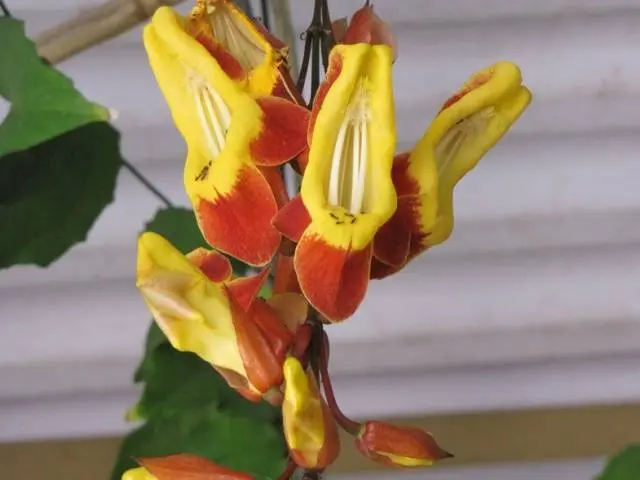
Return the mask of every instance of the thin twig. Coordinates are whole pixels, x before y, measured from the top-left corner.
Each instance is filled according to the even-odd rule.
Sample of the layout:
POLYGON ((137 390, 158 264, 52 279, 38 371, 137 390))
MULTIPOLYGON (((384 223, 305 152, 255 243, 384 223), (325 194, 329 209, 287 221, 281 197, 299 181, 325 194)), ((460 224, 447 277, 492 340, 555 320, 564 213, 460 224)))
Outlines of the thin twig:
POLYGON ((331 410, 336 421, 344 430, 353 435, 357 435, 357 433, 361 427, 359 423, 346 416, 339 407, 335 395, 328 371, 329 357, 329 339, 321 324, 318 331, 319 341, 314 337, 314 343, 319 343, 320 347, 317 360, 318 362, 321 381, 327 403, 331 410))
POLYGON ((261 8, 262 22, 266 28, 267 30, 271 31, 271 27, 270 16, 269 8, 267 0, 261 0, 261 8))
POLYGON ((93 7, 84 9, 71 19, 39 35, 35 40, 39 54, 53 64, 57 63, 94 46, 128 31, 146 20, 161 6, 172 6, 182 2, 184 0, 109 0, 93 7))
POLYGON ((168 207, 173 207, 174 205, 167 197, 136 168, 130 163, 126 160, 123 159, 123 166, 127 169, 154 195, 163 203, 168 207))
POLYGON ((0 0, 0 9, 5 17, 12 17, 12 16, 7 6, 3 0, 0 0))

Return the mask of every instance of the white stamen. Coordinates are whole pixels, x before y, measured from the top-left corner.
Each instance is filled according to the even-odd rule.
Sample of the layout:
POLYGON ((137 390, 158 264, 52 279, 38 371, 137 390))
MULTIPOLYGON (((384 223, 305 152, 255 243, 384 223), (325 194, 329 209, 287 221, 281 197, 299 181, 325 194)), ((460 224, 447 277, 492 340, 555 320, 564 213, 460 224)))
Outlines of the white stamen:
POLYGON ((207 145, 214 158, 220 154, 220 149, 209 123, 209 120, 205 111, 202 99, 201 98, 201 89, 196 89, 194 93, 194 99, 200 124, 207 143, 207 145))
POLYGON ((215 90, 211 88, 211 92, 213 96, 214 101, 221 115, 222 125, 226 133, 231 123, 231 115, 230 111, 227 107, 219 93, 215 90))
POLYGON ((219 155, 224 148, 226 141, 226 135, 231 123, 231 113, 221 96, 212 86, 205 82, 206 81, 192 72, 188 76, 188 83, 192 90, 198 118, 207 146, 214 160, 219 155))
POLYGON ((343 161, 343 152, 348 125, 348 121, 344 121, 339 130, 331 162, 331 166, 328 199, 330 204, 335 205, 339 205, 340 192, 341 168, 343 161))
POLYGON ((209 122, 214 131, 219 151, 221 151, 225 142, 225 134, 220 123, 219 115, 217 113, 214 100, 210 92, 210 89, 205 86, 201 91, 204 106, 208 115, 209 122))
POLYGON ((362 213, 365 200, 365 191, 369 152, 368 147, 369 107, 365 91, 360 84, 355 92, 354 96, 346 109, 343 120, 338 133, 332 157, 328 190, 328 202, 334 206, 341 206, 354 215, 362 213))
POLYGON ((496 114, 495 108, 489 107, 463 120, 446 133, 436 148, 436 156, 438 171, 440 174, 448 168, 458 155, 465 142, 472 136, 482 131, 486 126, 487 121, 496 114))
POLYGON ((352 191, 351 206, 351 213, 358 213, 362 211, 364 200, 366 171, 368 155, 368 137, 367 139, 368 130, 366 124, 358 124, 358 134, 354 144, 358 145, 359 143, 360 148, 358 155, 360 159, 358 171, 354 171, 354 186, 352 191))
POLYGON ((360 178, 361 164, 365 162, 361 157, 361 135, 362 125, 357 119, 353 127, 353 141, 352 152, 353 158, 352 163, 351 186, 351 194, 349 211, 352 213, 359 212, 359 209, 357 205, 358 201, 358 196, 357 191, 360 178))

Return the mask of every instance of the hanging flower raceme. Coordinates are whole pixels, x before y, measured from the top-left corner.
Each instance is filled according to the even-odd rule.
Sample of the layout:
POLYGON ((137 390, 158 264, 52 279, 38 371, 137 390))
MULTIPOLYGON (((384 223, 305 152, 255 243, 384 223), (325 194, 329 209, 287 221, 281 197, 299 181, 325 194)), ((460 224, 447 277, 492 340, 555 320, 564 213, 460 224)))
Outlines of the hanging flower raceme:
POLYGON ((310 114, 305 108, 285 99, 271 95, 278 82, 280 55, 253 21, 246 18, 232 2, 221 0, 200 3, 188 21, 167 7, 159 8, 144 32, 144 42, 152 69, 171 111, 173 118, 187 145, 187 155, 184 173, 185 188, 194 208, 201 231, 210 245, 251 265, 260 266, 268 263, 280 244, 280 235, 270 222, 279 209, 273 192, 260 169, 280 165, 294 158, 307 148, 306 133, 310 114))
POLYGON ((122 475, 122 480, 174 480, 178 479, 207 480, 253 480, 253 477, 247 474, 234 471, 228 468, 220 466, 204 458, 186 454, 177 454, 164 457, 141 458, 136 461, 142 466, 127 471, 122 475))
MULTIPOLYGON (((396 140, 392 86, 393 49, 387 44, 354 43, 337 45, 331 52, 327 74, 314 100, 309 129, 309 157, 301 185, 301 194, 279 212, 273 222, 283 234, 298 243, 294 259, 300 287, 313 306, 331 321, 341 321, 352 315, 363 300, 368 285, 375 233, 392 217, 396 207, 396 195, 392 181, 391 172, 396 140)), ((346 32, 354 42, 359 38, 346 32)))
POLYGON ((196 250, 186 257, 161 236, 148 232, 140 236, 138 251, 137 285, 156 322, 176 349, 195 353, 213 366, 227 381, 230 385, 250 400, 258 400, 273 389, 278 389, 283 380, 282 365, 297 328, 306 318, 307 306, 303 296, 292 293, 277 295, 266 301, 256 298, 267 276, 268 269, 252 277, 233 278, 230 262, 221 254, 203 249, 196 250))
MULTIPOLYGON (((326 75, 308 112, 288 73, 287 48, 230 0, 200 0, 185 19, 167 7, 158 8, 143 36, 150 64, 188 150, 183 180, 205 240, 214 248, 257 267, 275 261, 274 295, 266 301, 258 295, 271 270, 267 268, 252 276, 235 278, 228 258, 214 250, 199 248, 185 256, 156 233, 144 233, 139 239, 137 285, 156 322, 176 350, 195 353, 215 368, 230 386, 251 401, 267 400, 282 407, 283 430, 289 453, 288 466, 280 479, 289 479, 296 468, 322 472, 337 458, 340 447, 338 426, 354 437, 357 448, 370 459, 396 467, 422 467, 452 456, 440 447, 427 431, 375 421, 360 423, 344 415, 337 402, 329 373, 329 340, 322 323, 341 321, 353 315, 365 297, 370 279, 394 274, 422 252, 445 241, 453 231, 453 191, 460 180, 508 130, 532 100, 516 65, 503 61, 473 75, 444 105, 412 152, 396 154, 392 68, 397 56, 397 42, 390 28, 374 13, 369 1, 347 24, 333 23, 333 30, 341 35, 329 55, 326 75), (279 167, 289 161, 303 176, 299 195, 290 200, 279 167)), ((189 454, 139 460, 140 467, 125 473, 122 480, 165 480, 188 477, 228 480, 251 480, 249 476, 189 454)), ((327 6, 318 0, 309 34, 321 37, 306 40, 305 58, 317 57, 307 49, 330 45, 327 6)), ((312 91, 316 88, 319 59, 312 70, 312 91)))
POLYGON ((393 168, 393 178, 398 197, 398 207, 394 215, 377 234, 374 244, 374 263, 371 276, 381 278, 398 271, 410 260, 428 248, 440 244, 449 238, 454 226, 453 203, 453 194, 455 186, 504 135, 527 107, 531 100, 531 93, 523 85, 520 71, 516 65, 506 62, 500 62, 473 75, 457 93, 447 100, 427 131, 413 151, 396 156, 393 168))

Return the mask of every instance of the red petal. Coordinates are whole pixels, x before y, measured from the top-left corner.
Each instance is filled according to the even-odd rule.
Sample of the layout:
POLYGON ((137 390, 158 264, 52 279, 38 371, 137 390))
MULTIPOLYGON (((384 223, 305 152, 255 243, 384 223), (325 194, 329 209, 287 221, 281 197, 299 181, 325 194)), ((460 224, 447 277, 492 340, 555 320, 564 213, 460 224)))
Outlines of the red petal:
POLYGON ((312 305, 331 322, 338 322, 352 316, 365 297, 368 285, 372 255, 372 243, 362 250, 346 250, 333 247, 320 237, 316 235, 305 234, 298 245, 294 259, 296 270, 302 291, 312 305))
POLYGON ((273 219, 272 223, 281 234, 294 242, 298 242, 311 222, 311 219, 300 195, 296 195, 292 200, 279 210, 273 219))
POLYGON ((164 457, 144 458, 138 459, 137 462, 159 480, 252 480, 252 476, 242 473, 236 472, 228 468, 217 465, 207 459, 187 454, 179 454, 164 457))
POLYGON ((332 21, 332 32, 335 43, 342 43, 345 34, 348 27, 348 21, 347 17, 343 17, 336 20, 332 21))
POLYGON ((283 358, 277 356, 272 345, 279 346, 278 339, 269 339, 258 324, 252 320, 250 312, 246 312, 232 302, 232 316, 237 339, 238 349, 250 382, 259 392, 264 393, 272 387, 281 384, 283 380, 282 365, 283 358))
POLYGON ((230 52, 219 43, 202 33, 195 35, 195 38, 212 56, 227 75, 233 80, 238 81, 244 79, 246 73, 241 65, 230 52))
POLYGON ((409 195, 419 195, 420 191, 419 183, 408 173, 410 152, 405 152, 397 155, 394 158, 392 170, 392 179, 396 192, 399 197, 409 195))
POLYGON ((250 145, 251 154, 256 164, 267 166, 275 166, 280 165, 292 159, 302 152, 307 146, 306 134, 309 122, 309 112, 306 108, 278 97, 264 97, 256 100, 262 109, 264 115, 262 121, 263 128, 259 135, 250 145))
POLYGON ((374 257, 372 260, 370 276, 371 279, 383 279, 400 271, 405 265, 396 267, 386 264, 378 260, 374 257))
POLYGON ((274 197, 279 208, 286 204, 289 200, 288 194, 286 188, 281 170, 279 167, 258 167, 260 171, 269 184, 274 195, 274 197))
POLYGON ((420 192, 419 185, 415 179, 408 174, 409 160, 410 153, 403 153, 397 155, 394 159, 392 174, 393 183, 398 195, 398 206, 393 216, 376 234, 374 241, 374 256, 383 263, 391 266, 400 267, 406 263, 410 254, 412 240, 414 235, 422 235, 420 223, 419 203, 418 196, 420 192))
POLYGON ((244 277, 240 277, 225 284, 229 295, 239 307, 246 311, 248 311, 256 298, 258 298, 259 293, 268 277, 270 270, 268 267, 257 274, 252 276, 244 277))
POLYGON ((413 197, 406 197, 402 198, 398 198, 398 206, 392 218, 388 221, 379 229, 374 238, 374 248, 373 253, 375 258, 391 266, 399 266, 405 264, 410 251, 411 237, 411 223, 410 225, 412 211, 409 203, 413 197))
POLYGON ((228 194, 220 197, 214 202, 202 199, 196 202, 195 210, 199 225, 204 237, 210 245, 251 265, 262 266, 268 263, 277 250, 280 243, 280 233, 270 224, 277 211, 277 205, 267 181, 257 169, 245 165, 240 172, 234 189, 228 194))
POLYGON ((308 147, 302 152, 301 152, 292 164, 293 168, 301 175, 303 175, 305 171, 309 161, 309 149, 308 147))
POLYGON ((276 268, 274 276, 273 294, 275 295, 288 292, 301 293, 300 289, 295 271, 292 257, 280 254, 277 258, 276 264, 276 268))
POLYGON ((213 282, 218 283, 225 281, 233 274, 231 262, 223 255, 213 250, 209 250, 202 248, 198 248, 187 255, 188 260, 197 267, 213 282))
POLYGON ((387 45, 392 48, 395 60, 397 57, 397 39, 390 28, 374 11, 373 7, 367 3, 365 6, 360 9, 354 14, 344 35, 341 43, 347 44, 366 43, 374 45, 387 45))
POLYGON ((301 106, 305 106, 306 102, 298 90, 296 85, 291 77, 289 69, 285 65, 281 65, 278 69, 278 77, 272 92, 272 95, 283 98, 301 106))
POLYGON ((261 299, 254 303, 249 313, 252 321, 256 324, 270 345, 275 356, 284 363, 284 358, 289 346, 293 341, 294 337, 293 333, 278 316, 277 311, 266 302, 261 299))

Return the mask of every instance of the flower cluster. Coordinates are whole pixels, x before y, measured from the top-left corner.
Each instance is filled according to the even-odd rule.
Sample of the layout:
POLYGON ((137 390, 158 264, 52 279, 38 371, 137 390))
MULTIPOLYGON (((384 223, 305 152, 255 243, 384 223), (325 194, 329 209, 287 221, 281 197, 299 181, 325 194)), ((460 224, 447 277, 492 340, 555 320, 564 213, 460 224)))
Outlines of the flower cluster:
MULTIPOLYGON (((328 373, 329 344, 322 325, 342 321, 353 315, 366 295, 369 281, 393 275, 424 251, 446 240, 453 230, 453 191, 457 183, 508 130, 530 102, 530 92, 522 84, 518 67, 502 61, 475 74, 447 100, 413 150, 396 154, 392 71, 397 51, 394 35, 367 3, 336 36, 337 44, 331 49, 325 77, 309 109, 290 77, 286 46, 229 0, 200 0, 185 19, 168 7, 159 8, 144 31, 144 43, 153 72, 187 146, 183 181, 200 229, 212 250, 198 249, 185 256, 156 233, 144 233, 139 240, 137 284, 158 325, 176 349, 196 353, 218 371, 228 384, 249 400, 281 405, 291 466, 320 471, 332 463, 339 453, 338 425, 355 436, 357 448, 372 460, 403 467, 425 466, 448 456, 425 431, 372 421, 361 424, 347 418, 337 407, 328 373), (289 199, 280 167, 288 162, 303 177, 299 194, 289 199), (259 270, 249 277, 234 277, 227 254, 259 270), (274 293, 268 300, 258 295, 275 265, 274 293)), ((141 467, 127 472, 123 479, 169 479, 197 471, 209 478, 244 479, 249 477, 187 454, 140 460, 141 467)))

